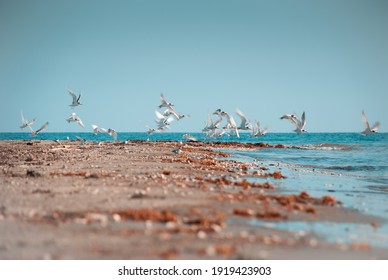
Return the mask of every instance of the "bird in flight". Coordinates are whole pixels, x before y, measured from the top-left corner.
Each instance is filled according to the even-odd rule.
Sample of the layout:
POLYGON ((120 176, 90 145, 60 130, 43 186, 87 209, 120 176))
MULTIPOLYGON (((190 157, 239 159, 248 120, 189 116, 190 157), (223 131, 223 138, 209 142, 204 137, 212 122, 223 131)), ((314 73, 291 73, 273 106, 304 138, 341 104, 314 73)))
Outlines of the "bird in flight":
POLYGON ((81 92, 77 98, 76 94, 72 91, 73 90, 67 89, 68 93, 72 96, 72 104, 68 105, 71 106, 73 108, 78 106, 83 104, 80 103, 81 92))
POLYGON ((380 123, 377 121, 371 128, 365 114, 363 110, 362 113, 362 120, 365 126, 365 129, 361 134, 365 135, 377 133, 378 127, 379 129, 380 123))

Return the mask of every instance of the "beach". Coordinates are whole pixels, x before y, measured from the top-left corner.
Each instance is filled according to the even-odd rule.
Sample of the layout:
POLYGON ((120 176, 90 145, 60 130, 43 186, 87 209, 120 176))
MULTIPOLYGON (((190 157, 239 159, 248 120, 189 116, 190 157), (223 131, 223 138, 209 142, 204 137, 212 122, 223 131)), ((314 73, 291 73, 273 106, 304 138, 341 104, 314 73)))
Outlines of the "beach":
POLYGON ((289 231, 262 225, 273 222, 332 222, 348 224, 367 224, 377 229, 385 222, 382 217, 368 215, 346 207, 333 195, 315 196, 305 191, 295 194, 288 194, 271 182, 281 180, 285 186, 288 179, 276 165, 271 169, 256 163, 243 162, 232 159, 225 150, 236 150, 285 149, 282 144, 212 142, 142 141, 131 140, 125 143, 103 142, 100 146, 90 141, 83 145, 76 141, 0 141, 0 259, 388 259, 388 248, 370 246, 368 242, 355 240, 349 243, 330 242, 308 231, 289 231))

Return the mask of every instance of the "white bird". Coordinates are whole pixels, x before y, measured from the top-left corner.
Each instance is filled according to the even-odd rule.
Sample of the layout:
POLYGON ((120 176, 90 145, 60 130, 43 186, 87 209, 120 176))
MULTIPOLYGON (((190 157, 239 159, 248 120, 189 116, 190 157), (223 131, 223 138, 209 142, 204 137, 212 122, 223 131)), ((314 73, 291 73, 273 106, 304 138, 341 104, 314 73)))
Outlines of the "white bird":
POLYGON ((218 129, 219 126, 223 119, 221 115, 219 115, 219 119, 216 121, 215 121, 212 119, 210 114, 208 114, 208 118, 207 122, 202 130, 204 132, 210 131, 218 129))
POLYGON ((378 127, 379 129, 380 123, 378 121, 371 127, 373 128, 371 128, 364 112, 363 110, 362 113, 362 120, 365 126, 365 130, 360 133, 364 135, 365 135, 377 133, 378 127))
POLYGON ((30 128, 31 132, 31 136, 34 137, 47 128, 49 124, 49 122, 46 122, 42 127, 35 131, 29 126, 28 127, 30 128))
POLYGON ((76 94, 72 91, 73 90, 67 89, 68 93, 72 96, 72 104, 68 105, 71 106, 73 108, 79 105, 83 105, 79 102, 80 100, 81 94, 81 92, 77 98, 76 94))
POLYGON ((80 117, 75 114, 77 113, 73 112, 71 116, 65 120, 69 123, 72 122, 77 122, 80 126, 85 127, 85 126, 82 121, 80 117))
POLYGON ((21 124, 20 128, 23 129, 30 126, 34 124, 36 120, 36 118, 33 118, 33 120, 29 122, 28 120, 24 118, 22 110, 21 112, 22 126, 21 124))
POLYGON ((295 114, 286 114, 282 116, 281 115, 280 119, 285 119, 290 121, 295 124, 296 122, 296 118, 297 118, 295 114))
POLYGON ((160 108, 164 107, 169 108, 173 106, 174 106, 174 104, 167 102, 164 97, 163 93, 161 93, 160 97, 161 101, 161 105, 160 103, 159 108, 160 108))
POLYGON ((223 128, 228 129, 230 129, 238 138, 240 137, 236 123, 233 117, 234 116, 232 116, 225 112, 221 112, 222 117, 223 116, 226 116, 228 122, 226 126, 223 128))
POLYGON ((93 132, 95 135, 96 135, 100 133, 108 133, 108 130, 104 128, 99 127, 96 125, 92 124, 93 132))
POLYGON ((78 138, 76 139, 80 141, 80 145, 84 145, 86 142, 86 140, 85 139, 80 137, 76 135, 75 137, 78 138))
POLYGON ((221 116, 226 113, 220 109, 218 109, 214 112, 212 113, 215 115, 221 116))
POLYGON ((183 134, 183 138, 188 139, 190 141, 194 142, 198 142, 199 140, 195 137, 189 134, 183 134))
POLYGON ((147 128, 147 134, 150 135, 157 131, 158 130, 154 130, 156 129, 149 127, 148 125, 144 126, 147 128))
POLYGON ((170 107, 168 108, 170 109, 168 109, 170 113, 169 112, 170 116, 172 114, 176 119, 178 121, 183 118, 186 117, 191 117, 190 115, 186 114, 181 114, 177 112, 174 108, 170 107))
POLYGON ((299 134, 300 134, 307 131, 304 129, 306 124, 305 112, 304 111, 301 117, 301 121, 295 114, 288 114, 284 115, 279 119, 286 119, 288 120, 296 126, 296 128, 294 131, 299 134))
POLYGON ((114 129, 110 128, 108 130, 108 134, 113 137, 114 141, 118 140, 117 139, 117 133, 114 129))
POLYGON ((242 112, 237 108, 236 111, 237 115, 240 117, 241 121, 240 126, 239 124, 238 129, 243 130, 252 130, 253 128, 252 124, 250 122, 242 112))
POLYGON ((257 121, 255 121, 255 123, 256 129, 253 129, 252 132, 251 137, 264 136, 266 135, 269 129, 269 127, 265 127, 263 131, 260 130, 260 123, 257 121))
POLYGON ((163 116, 160 112, 156 111, 155 112, 156 117, 155 121, 158 127, 157 130, 162 131, 168 128, 169 128, 170 123, 175 119, 173 116, 168 116, 170 117, 163 116))

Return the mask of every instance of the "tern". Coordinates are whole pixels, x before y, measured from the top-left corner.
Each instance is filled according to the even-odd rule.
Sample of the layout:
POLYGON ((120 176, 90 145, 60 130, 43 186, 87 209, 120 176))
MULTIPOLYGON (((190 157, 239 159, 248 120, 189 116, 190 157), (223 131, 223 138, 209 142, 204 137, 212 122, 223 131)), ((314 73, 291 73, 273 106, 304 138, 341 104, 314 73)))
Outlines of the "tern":
POLYGON ((181 114, 177 112, 174 108, 170 107, 169 108, 169 115, 171 115, 172 114, 176 119, 178 121, 183 118, 186 117, 191 117, 190 115, 186 114, 181 114))
POLYGON ((158 130, 154 130, 156 129, 149 127, 148 125, 144 126, 147 128, 147 134, 150 135, 157 131, 158 130))
POLYGON ((163 93, 161 93, 160 97, 161 101, 161 105, 160 103, 159 108, 163 108, 164 107, 169 108, 173 106, 174 106, 174 104, 167 102, 164 97, 163 93))
POLYGON ((284 115, 279 119, 286 119, 288 120, 296 126, 296 128, 294 131, 299 134, 300 134, 307 131, 304 128, 306 124, 305 112, 304 111, 301 117, 301 121, 295 114, 288 114, 284 115))
POLYGON ((31 132, 31 136, 34 137, 47 128, 49 124, 49 122, 46 122, 42 127, 35 131, 29 126, 28 127, 30 128, 31 132))
POLYGON ((220 109, 218 109, 214 112, 213 113, 214 115, 223 116, 224 113, 225 115, 225 112, 220 109))
POLYGON ((21 112, 22 126, 21 124, 20 128, 23 129, 27 127, 29 127, 35 123, 36 119, 37 118, 33 118, 33 120, 29 122, 28 120, 24 118, 22 110, 21 112))
POLYGON ((175 119, 173 116, 168 116, 170 117, 163 116, 160 112, 156 111, 155 112, 156 117, 155 121, 158 126, 158 129, 156 130, 162 131, 168 128, 169 128, 170 123, 175 119))
POLYGON ((93 132, 95 135, 96 135, 100 133, 108 133, 108 130, 104 128, 99 127, 96 125, 92 124, 93 132))
POLYGON ((80 117, 75 114, 77 113, 73 112, 71 116, 65 120, 69 123, 72 122, 77 122, 80 126, 85 127, 80 117))
POLYGON ((79 142, 80 140, 80 145, 82 145, 86 144, 86 140, 85 139, 80 137, 76 135, 74 136, 76 137, 79 142))
POLYGON ((226 116, 228 122, 226 126, 223 128, 228 129, 230 129, 238 138, 240 137, 236 123, 233 117, 234 116, 232 116, 225 112, 221 112, 222 117, 223 116, 226 116))
POLYGON ((362 113, 362 120, 365 126, 365 130, 360 133, 364 135, 365 135, 377 133, 378 127, 379 129, 380 123, 378 121, 371 127, 373 128, 371 128, 364 112, 363 110, 362 113))
POLYGON ((200 141, 195 137, 189 134, 184 134, 183 137, 184 138, 190 140, 188 141, 197 142, 200 141))
POLYGON ((68 105, 71 106, 73 108, 79 105, 83 105, 79 102, 80 100, 81 94, 81 92, 77 98, 76 94, 72 91, 73 90, 67 89, 68 93, 72 96, 72 104, 68 105))
POLYGON ((269 127, 265 127, 263 131, 260 130, 260 123, 257 121, 255 121, 255 123, 256 129, 253 129, 252 132, 251 137, 264 136, 266 135, 269 129, 269 127))
POLYGON ((110 128, 108 130, 108 134, 113 137, 114 141, 118 140, 117 139, 117 133, 114 129, 110 128))
POLYGON ((252 130, 253 128, 252 124, 250 122, 242 112, 237 108, 236 111, 237 115, 240 117, 241 121, 240 126, 239 124, 238 129, 243 130, 252 130))

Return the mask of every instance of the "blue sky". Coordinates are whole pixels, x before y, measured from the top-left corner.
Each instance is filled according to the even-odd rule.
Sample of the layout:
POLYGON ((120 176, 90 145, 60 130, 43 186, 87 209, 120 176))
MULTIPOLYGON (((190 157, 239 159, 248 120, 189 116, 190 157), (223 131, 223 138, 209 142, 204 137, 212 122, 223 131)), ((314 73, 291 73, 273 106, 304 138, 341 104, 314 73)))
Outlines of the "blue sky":
POLYGON ((361 113, 364 109, 371 123, 379 119, 382 131, 388 131, 388 0, 319 0, 315 1, 223 0, 204 1, 166 0, 87 1, 61 0, 54 1, 2 0, 0 4, 0 92, 1 96, 0 131, 19 132, 21 108, 27 118, 37 117, 37 126, 49 120, 49 131, 90 131, 92 123, 122 131, 145 131, 144 124, 153 125, 154 112, 159 102, 159 96, 162 91, 168 100, 174 103, 178 111, 193 116, 171 124, 171 131, 201 131, 208 113, 220 108, 231 113, 238 107, 252 120, 256 119, 276 132, 288 132, 294 129, 289 122, 279 120, 281 114, 306 112, 308 132, 362 131, 361 113), (67 87, 82 93, 81 105, 75 109, 88 128, 83 129, 76 124, 68 124, 65 120, 72 112, 67 87))

